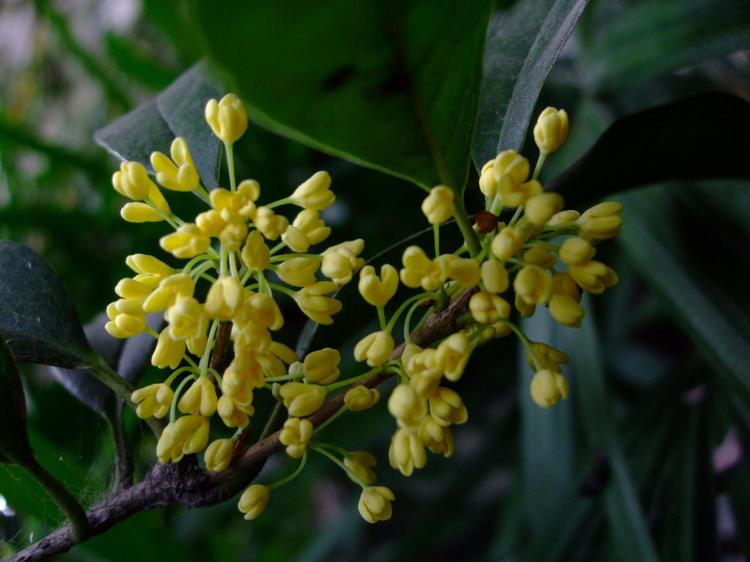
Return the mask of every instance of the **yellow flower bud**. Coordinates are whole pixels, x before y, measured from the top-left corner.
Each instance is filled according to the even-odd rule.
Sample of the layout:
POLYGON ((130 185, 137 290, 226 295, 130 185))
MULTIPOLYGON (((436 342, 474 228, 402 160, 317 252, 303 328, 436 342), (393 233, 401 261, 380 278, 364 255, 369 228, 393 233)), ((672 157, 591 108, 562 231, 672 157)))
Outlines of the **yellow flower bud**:
POLYGON ((199 302, 192 297, 178 296, 173 304, 165 313, 165 319, 169 322, 171 334, 173 338, 188 338, 198 336, 204 324, 205 313, 199 302))
POLYGON ((275 214, 273 210, 267 207, 257 207, 253 222, 257 228, 265 238, 272 241, 277 239, 284 233, 288 226, 288 220, 284 216, 275 214))
POLYGON ((618 276, 613 270, 602 263, 595 260, 590 260, 581 264, 569 266, 568 271, 569 274, 581 288, 593 294, 601 294, 607 288, 614 286, 618 281, 618 276))
POLYGON ((392 467, 397 469, 405 476, 410 476, 415 468, 419 469, 425 467, 427 459, 424 444, 421 440, 417 432, 405 429, 397 429, 392 437, 389 449, 389 461, 392 467))
POLYGON ((180 259, 186 259, 195 257, 207 251, 210 245, 210 238, 204 234, 196 224, 188 223, 179 227, 176 232, 165 236, 160 239, 160 247, 180 259))
POLYGON ((558 150, 567 138, 569 125, 567 113, 563 110, 558 110, 552 107, 547 107, 540 115, 534 127, 533 132, 535 141, 539 149, 542 154, 549 154, 558 150))
POLYGON ((239 511, 245 514, 244 517, 247 520, 252 520, 260 516, 265 509, 270 498, 270 491, 268 487, 260 484, 253 484, 246 489, 241 496, 238 505, 239 511))
POLYGON ((310 245, 315 245, 327 239, 331 232, 331 230, 319 216, 318 211, 306 209, 301 211, 295 218, 293 222, 293 226, 302 232, 306 237, 310 245))
POLYGON ((306 451, 309 442, 313 433, 313 425, 309 420, 292 417, 286 420, 279 436, 279 440, 286 448, 287 454, 292 458, 300 458, 306 451))
POLYGON ((163 383, 159 383, 140 388, 134 391, 131 395, 131 401, 137 404, 136 413, 139 418, 144 419, 152 417, 159 419, 164 418, 169 411, 173 397, 173 393, 170 387, 163 383))
POLYGON ((159 190, 149 177, 148 173, 143 165, 137 162, 123 162, 119 171, 114 173, 112 181, 115 190, 122 195, 130 199, 137 201, 147 199, 152 190, 159 190))
POLYGON ((451 279, 455 280, 461 287, 468 289, 474 287, 479 283, 481 276, 480 267, 478 262, 471 258, 461 258, 451 255, 455 259, 451 259, 446 269, 446 276, 451 279))
MULTIPOLYGON (((284 324, 284 319, 276 301, 270 295, 263 293, 251 293, 247 292, 244 294, 250 294, 243 306, 242 311, 243 320, 252 322, 260 327, 276 331, 282 328, 284 324)), ((237 323, 245 323, 239 322, 240 318, 236 318, 237 323)))
POLYGON ((283 241, 293 252, 302 253, 306 253, 310 245, 310 242, 304 233, 293 225, 289 225, 281 236, 283 241))
POLYGON ((173 305, 178 296, 192 296, 194 291, 195 284, 189 276, 183 273, 175 273, 162 278, 158 286, 143 303, 143 310, 147 313, 159 312, 173 305))
POLYGON ((375 405, 379 401, 380 395, 379 390, 369 388, 363 385, 357 385, 347 391, 344 397, 344 404, 347 409, 354 412, 367 410, 375 405))
POLYGON ((156 367, 162 369, 169 367, 174 370, 179 366, 185 353, 186 345, 185 339, 180 338, 176 339, 172 337, 168 328, 165 328, 160 334, 155 348, 151 358, 151 363, 156 367))
POLYGON ((568 383, 566 378, 558 372, 545 369, 536 373, 532 379, 530 386, 531 397, 536 404, 543 408, 547 408, 556 404, 559 400, 567 398, 569 391, 568 383))
POLYGON ((460 379, 463 373, 472 351, 472 345, 466 333, 462 332, 458 332, 451 335, 445 339, 439 344, 435 358, 440 367, 443 371, 447 379, 451 381, 456 381, 460 379))
POLYGON ((357 361, 366 361, 370 367, 375 367, 383 365, 389 360, 395 346, 393 338, 389 332, 383 330, 369 334, 357 343, 354 349, 354 356, 357 361))
POLYGON ((450 219, 454 213, 454 193, 452 189, 444 185, 440 185, 431 189, 430 193, 424 200, 421 206, 422 211, 430 224, 436 225, 441 224, 450 219))
POLYGON ((528 177, 530 168, 528 160, 524 157, 520 155, 514 150, 507 150, 498 154, 494 161, 493 170, 497 182, 500 182, 504 176, 508 176, 513 185, 519 185, 526 181, 528 177))
POLYGON ((443 280, 440 268, 431 260, 427 256, 421 248, 417 246, 408 246, 404 252, 402 259, 404 267, 400 272, 401 281, 409 288, 419 288, 420 286, 426 291, 435 291, 443 280))
MULTIPOLYGON (((438 353, 436 349, 428 348, 420 351, 407 353, 401 356, 405 367, 410 376, 410 385, 420 397, 427 397, 439 384, 441 378, 445 371, 444 366, 438 359, 438 353)), ((418 347, 413 345, 407 346, 406 351, 410 348, 418 347)))
POLYGON ((183 454, 193 454, 202 451, 206 446, 208 442, 210 428, 209 419, 198 415, 187 415, 179 418, 173 425, 174 434, 176 441, 182 443, 182 450, 183 454))
POLYGON ((318 171, 307 180, 296 188, 290 198, 293 203, 308 210, 319 211, 329 207, 335 202, 335 197, 330 189, 331 181, 330 175, 324 171, 318 171))
POLYGON ((138 202, 130 202, 123 206, 120 213, 122 218, 126 221, 132 223, 161 222, 165 220, 164 216, 158 211, 146 203, 138 202))
POLYGON ((498 183, 495 177, 494 170, 495 160, 493 159, 484 164, 480 172, 479 185, 481 192, 488 198, 493 199, 497 193, 498 189, 498 183))
POLYGON ((213 472, 220 472, 225 470, 230 465, 233 454, 235 442, 233 439, 218 439, 209 444, 204 454, 204 460, 208 471, 213 472))
POLYGON ((224 321, 231 320, 242 304, 245 296, 245 291, 239 279, 234 276, 226 276, 220 278, 213 283, 207 294, 205 305, 205 311, 209 318, 224 321))
POLYGON ((290 382, 282 385, 279 392, 285 406, 289 412, 290 416, 297 417, 302 417, 310 415, 319 409, 325 401, 326 391, 324 387, 314 384, 307 384, 299 382, 290 382))
POLYGON ((550 218, 547 224, 552 225, 561 225, 575 222, 579 218, 580 214, 578 211, 572 210, 564 210, 557 213, 550 218))
POLYGON ((248 228, 244 221, 228 223, 222 230, 219 236, 221 244, 226 248, 228 252, 235 252, 240 248, 248 233, 248 228))
POLYGON ((158 284, 162 279, 174 273, 176 271, 160 260, 152 256, 144 254, 134 254, 126 257, 126 262, 127 266, 139 275, 135 279, 150 286, 158 284))
POLYGON ((557 294, 553 294, 548 305, 550 313, 556 321, 563 325, 576 328, 580 326, 585 312, 578 301, 566 295, 557 294))
POLYGON ((264 353, 269 351, 271 346, 271 336, 267 328, 257 325, 250 321, 240 328, 236 326, 233 332, 234 336, 234 348, 236 356, 253 357, 259 353, 264 353))
POLYGON ((245 179, 237 187, 236 193, 239 198, 242 205, 238 210, 241 216, 248 217, 254 212, 254 205, 251 207, 245 207, 250 203, 257 201, 261 192, 260 184, 255 180, 251 179, 245 179))
POLYGON ((431 416, 427 416, 423 421, 419 431, 420 438, 427 448, 434 454, 442 454, 446 458, 451 457, 455 451, 454 439, 451 431, 449 427, 441 425, 431 416))
POLYGON ((150 158, 152 166, 156 172, 156 179, 165 188, 177 191, 186 192, 195 190, 199 186, 200 180, 198 173, 191 156, 185 139, 178 137, 171 143, 171 159, 159 151, 152 153, 150 158))
POLYGON ((231 93, 226 95, 218 102, 214 98, 208 101, 205 108, 205 118, 213 132, 221 141, 227 144, 231 144, 235 142, 243 135, 247 128, 248 120, 247 114, 245 108, 237 96, 231 93))
POLYGON ((513 286, 516 293, 522 300, 528 304, 546 304, 551 296, 552 286, 552 277, 550 273, 538 266, 533 265, 529 265, 522 268, 516 275, 513 286))
POLYGON ((524 253, 523 260, 528 264, 536 265, 544 269, 549 269, 553 267, 557 260, 556 256, 547 245, 535 245, 524 253))
POLYGON ((333 323, 332 315, 341 311, 343 305, 337 299, 325 296, 336 291, 337 287, 334 283, 321 281, 303 288, 296 293, 295 300, 303 313, 316 322, 323 325, 329 325, 333 323))
POLYGON ((518 228, 508 226, 501 229, 499 233, 494 237, 491 246, 492 253, 500 260, 506 260, 512 258, 521 248, 525 242, 525 238, 518 228))
POLYGON ((285 260, 280 264, 276 273, 282 281, 290 285, 300 287, 307 287, 316 283, 316 278, 315 274, 320 267, 321 262, 315 258, 299 257, 293 257, 285 260))
POLYGON ((410 385, 404 384, 400 384, 395 387, 390 396, 388 402, 388 409, 392 416, 397 419, 400 425, 407 427, 417 427, 423 418, 427 413, 427 401, 416 392, 410 385))
POLYGON ((344 464, 356 478, 349 474, 350 478, 357 483, 361 482, 367 485, 373 484, 376 480, 376 476, 372 468, 377 466, 377 460, 370 452, 364 451, 349 452, 344 458, 344 464))
MULTIPOLYGON (((568 354, 562 351, 541 342, 534 342, 531 347, 531 351, 541 364, 542 369, 560 372, 562 364, 567 364, 569 360, 568 354)), ((527 362, 532 369, 536 368, 531 355, 527 352, 527 362)))
POLYGON ((217 402, 217 412, 221 418, 226 427, 231 428, 246 428, 249 424, 249 415, 254 414, 254 409, 251 404, 252 400, 252 389, 249 391, 250 403, 245 403, 244 406, 231 395, 227 394, 222 395, 217 402))
POLYGON ((340 359, 340 355, 338 350, 331 348, 325 348, 307 354, 304 360, 303 369, 305 379, 309 382, 322 385, 327 385, 332 383, 338 379, 340 372, 339 367, 340 359))
POLYGON ((219 236, 227 225, 227 221, 222 216, 221 212, 215 209, 211 209, 197 215, 195 223, 202 233, 207 236, 219 236))
POLYGON ((546 224, 546 222, 563 208, 564 204, 562 197, 556 193, 549 192, 547 193, 541 193, 530 198, 526 202, 524 212, 527 219, 533 224, 539 226, 546 224))
POLYGON ((216 412, 217 404, 217 394, 212 380, 207 376, 201 376, 194 381, 180 399, 178 403, 178 407, 181 412, 187 414, 199 414, 207 418, 212 416, 216 412))
POLYGON ((344 242, 326 249, 322 254, 323 259, 322 261, 321 272, 339 286, 347 283, 351 280, 353 273, 359 270, 364 264, 364 260, 358 257, 364 248, 364 241, 360 239, 344 242))
POLYGON ((395 501, 395 497, 392 491, 385 487, 380 486, 376 487, 368 487, 363 490, 358 503, 358 509, 361 516, 369 523, 375 523, 378 521, 384 521, 390 519, 392 514, 392 509, 391 502, 395 501))
POLYGON ((622 203, 614 202, 603 202, 589 209, 583 213, 577 221, 581 229, 581 235, 592 240, 602 240, 614 237, 620 232, 622 224, 622 218, 618 215, 623 209, 622 203))
POLYGON ((587 241, 578 237, 572 237, 565 240, 560 249, 559 254, 562 261, 569 266, 582 264, 594 257, 596 251, 592 245, 587 241))
POLYGON ((501 196, 503 205, 510 207, 517 207, 524 204, 530 198, 539 194, 543 191, 542 185, 536 180, 532 180, 518 184, 514 183, 510 175, 505 175, 498 183, 498 192, 501 196))
POLYGON ((148 297, 152 290, 150 287, 138 281, 128 278, 122 278, 115 287, 115 293, 124 299, 138 299, 142 300, 148 297))
POLYGON ((492 324, 497 322, 502 319, 507 319, 510 315, 510 306, 506 300, 495 294, 486 291, 483 291, 473 294, 468 305, 473 318, 479 323, 488 324, 492 324))
POLYGON ((503 293, 509 288, 509 279, 507 271, 502 264, 494 260, 490 259, 482 263, 481 268, 481 279, 485 289, 490 292, 495 293, 503 293))
POLYGON ((256 229, 248 235, 245 245, 242 250, 241 257, 244 264, 251 270, 257 272, 263 271, 268 265, 270 261, 270 250, 266 244, 262 235, 256 229))
POLYGON ((156 453, 160 463, 165 464, 169 462, 179 462, 184 455, 183 448, 183 440, 176 437, 174 429, 174 424, 169 423, 162 431, 157 446, 156 453))
POLYGON ((105 330, 112 336, 116 338, 127 338, 132 337, 142 332, 146 329, 146 319, 142 309, 142 298, 128 298, 121 299, 107 306, 107 314, 110 320, 105 326, 105 330))
POLYGON ((443 426, 447 426, 453 424, 464 424, 468 419, 468 412, 460 396, 454 391, 445 387, 439 387, 429 396, 428 401, 431 415, 437 423, 443 426))
POLYGON ((381 267, 379 278, 374 267, 369 265, 365 266, 360 273, 360 278, 358 286, 359 292, 366 301, 373 306, 385 306, 390 299, 394 296, 398 288, 399 277, 396 269, 392 265, 386 264, 381 267))
POLYGON ((279 342, 271 342, 270 350, 273 354, 287 364, 290 365, 298 361, 297 353, 291 348, 279 342))
POLYGON ((527 318, 533 315, 537 305, 528 303, 518 294, 515 295, 514 304, 516 309, 522 317, 527 318))

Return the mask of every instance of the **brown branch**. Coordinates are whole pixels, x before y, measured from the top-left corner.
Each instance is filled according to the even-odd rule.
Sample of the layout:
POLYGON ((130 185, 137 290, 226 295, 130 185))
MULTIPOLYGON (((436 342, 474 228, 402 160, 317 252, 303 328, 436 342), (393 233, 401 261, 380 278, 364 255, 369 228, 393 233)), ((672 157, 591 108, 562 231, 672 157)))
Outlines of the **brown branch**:
MULTIPOLYGON (((90 509, 87 514, 90 524, 90 537, 104 532, 119 522, 135 514, 157 507, 176 504, 191 508, 213 505, 228 500, 255 479, 268 457, 282 448, 277 431, 251 446, 235 459, 228 469, 220 473, 207 473, 198 467, 194 457, 187 458, 177 464, 155 465, 139 484, 117 492, 102 503, 90 509)), ((423 326, 411 336, 417 345, 425 346, 449 335, 456 330, 456 319, 465 311, 472 291, 467 291, 453 302, 448 308, 429 317, 423 326)), ((8 562, 28 562, 45 559, 53 555, 67 551, 77 543, 69 525, 65 525, 39 541, 7 558, 8 562)), ((341 392, 309 418, 315 426, 322 424, 342 407, 345 392, 341 392)), ((362 383, 370 387, 376 386, 391 376, 388 372, 374 375, 362 383)), ((402 344, 394 350, 392 358, 398 358, 404 349, 402 344)))

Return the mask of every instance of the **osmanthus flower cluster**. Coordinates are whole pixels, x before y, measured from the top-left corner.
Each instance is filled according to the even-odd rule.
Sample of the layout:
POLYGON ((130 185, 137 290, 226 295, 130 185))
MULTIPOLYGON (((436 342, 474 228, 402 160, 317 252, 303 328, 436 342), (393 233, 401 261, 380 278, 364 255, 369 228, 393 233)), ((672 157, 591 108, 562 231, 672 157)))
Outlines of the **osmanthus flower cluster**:
POLYGON ((511 319, 513 307, 525 318, 542 306, 561 324, 577 328, 585 315, 580 303, 582 291, 598 294, 617 282, 616 273, 595 259, 596 244, 619 233, 621 205, 605 202, 582 213, 564 209, 561 196, 545 192, 537 179, 545 158, 565 141, 568 125, 566 112, 548 108, 542 113, 533 132, 541 154, 532 175, 527 159, 513 151, 504 151, 483 167, 479 187, 486 197, 486 210, 477 214, 472 239, 452 253, 440 253, 440 225, 458 214, 454 189, 437 185, 423 202, 422 211, 434 228, 434 256, 415 245, 405 249, 400 269, 387 263, 378 270, 361 259, 365 242, 356 239, 317 250, 332 232, 319 213, 335 202, 328 173, 319 171, 283 199, 262 203, 260 183, 252 179, 235 180, 233 145, 247 130, 247 111, 232 93, 206 104, 205 120, 225 146, 229 188, 204 189, 185 139, 175 138, 169 156, 156 151, 150 156, 156 182, 141 163, 125 162, 112 178, 115 189, 130 200, 120 214, 129 222, 162 222, 172 229, 159 240, 171 263, 146 254, 133 254, 125 261, 135 274, 114 287, 119 299, 108 306, 108 333, 124 339, 146 331, 158 340, 150 362, 169 373, 162 382, 137 389, 132 396, 139 418, 168 418, 155 450, 161 463, 178 462, 186 455, 202 453, 207 471, 224 472, 244 444, 240 437, 251 422, 255 392, 270 392, 288 414, 278 437, 288 456, 301 462, 292 474, 270 485, 253 484, 242 493, 238 507, 248 520, 264 511, 272 492, 302 473, 310 450, 335 462, 362 489, 358 512, 370 523, 391 518, 393 491, 376 485, 376 458, 367 451, 351 451, 315 438, 324 427, 345 413, 368 410, 380 400, 380 391, 363 384, 375 374, 390 373, 399 378, 386 403, 397 424, 389 450, 389 463, 407 477, 427 463, 426 450, 449 458, 455 451, 452 426, 466 423, 469 414, 459 394, 448 385, 459 380, 476 345, 515 333, 526 348, 534 374, 530 390, 534 402, 549 408, 569 393, 561 367, 568 355, 541 342, 531 342, 511 319), (291 298, 312 321, 328 326, 343 306, 332 294, 355 278, 362 298, 376 309, 378 328, 356 344, 353 358, 365 365, 360 373, 341 379, 339 350, 329 348, 315 350, 302 357, 273 336, 285 324, 277 298, 291 298), (424 349, 413 342, 410 335, 435 311, 464 295, 470 305, 460 330, 424 349), (205 202, 206 209, 188 222, 172 212, 164 191, 191 192, 205 202), (342 408, 315 428, 310 418, 335 392, 346 387, 342 408), (220 373, 211 357, 221 332, 231 334, 231 360, 220 373), (167 322, 159 334, 147 327, 146 315, 161 312, 167 322), (400 285, 419 291, 395 306, 391 303, 400 285), (396 328, 403 328, 404 352, 396 354, 396 328), (282 206, 297 207, 291 220, 275 210, 282 206), (503 208, 516 209, 507 224, 499 220, 503 208))

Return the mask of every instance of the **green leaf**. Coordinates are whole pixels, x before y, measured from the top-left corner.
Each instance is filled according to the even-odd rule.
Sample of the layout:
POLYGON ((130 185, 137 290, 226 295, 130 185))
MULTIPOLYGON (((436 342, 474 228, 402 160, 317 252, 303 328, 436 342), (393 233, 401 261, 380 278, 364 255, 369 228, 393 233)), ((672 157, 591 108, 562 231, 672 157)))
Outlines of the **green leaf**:
POLYGON ((26 426, 26 404, 22 384, 13 358, 10 351, 0 337, 0 463, 15 463, 33 456, 28 438, 26 426))
POLYGON ((547 76, 571 34, 587 4, 587 0, 525 0, 517 3, 506 12, 497 15, 492 21, 485 51, 484 80, 481 91, 479 117, 473 150, 474 161, 478 169, 502 150, 522 148, 537 100, 547 76))
MULTIPOLYGON (((646 280, 660 292, 674 311, 680 326, 704 355, 715 367, 713 372, 726 391, 750 404, 750 374, 747 369, 750 359, 750 317, 747 313, 746 291, 741 283, 745 278, 743 245, 721 244, 725 239, 712 235, 720 218, 712 219, 697 212, 689 212, 674 196, 679 191, 660 186, 647 190, 618 197, 626 205, 623 214, 625 226, 620 239, 634 266, 646 280), (731 271, 729 275, 721 274, 722 271, 731 271)), ((722 224, 726 227, 728 222, 724 218, 722 224)))
POLYGON ((745 132, 750 129, 750 104, 733 95, 717 92, 697 95, 630 115, 616 121, 579 160, 564 173, 546 185, 547 189, 560 192, 565 198, 568 205, 573 206, 617 192, 663 181, 727 178, 750 178, 750 137, 745 132))
POLYGON ((610 25, 600 29, 599 37, 584 54, 580 65, 585 71, 585 79, 598 90, 613 89, 652 76, 696 64, 710 58, 722 56, 747 47, 750 42, 750 4, 745 0, 651 0, 636 5, 627 10, 610 25))
MULTIPOLYGON (((605 507, 609 523, 609 529, 618 553, 618 559, 652 561, 658 558, 649 533, 648 525, 639 501, 613 417, 613 408, 607 393, 606 384, 594 315, 588 314, 580 329, 567 333, 567 339, 572 361, 571 368, 575 373, 576 381, 580 381, 573 390, 577 393, 577 406, 580 411, 583 430, 592 449, 602 451, 606 456, 612 470, 612 479, 605 491, 605 507)), ((586 299, 585 308, 590 309, 590 299, 586 299)))
POLYGON ((48 264, 30 249, 22 245, 2 240, 0 246, 0 333, 17 360, 67 367, 77 367, 83 365, 92 352, 83 332, 76 310, 62 282, 48 264))
POLYGON ((248 105, 250 117, 264 126, 321 150, 412 181, 426 188, 442 182, 460 190, 467 181, 470 149, 478 103, 482 53, 490 6, 489 0, 432 2, 428 0, 388 1, 369 0, 353 3, 346 0, 328 0, 322 4, 306 2, 248 3, 238 5, 230 0, 197 0, 193 20, 200 22, 210 57, 223 69, 248 105))

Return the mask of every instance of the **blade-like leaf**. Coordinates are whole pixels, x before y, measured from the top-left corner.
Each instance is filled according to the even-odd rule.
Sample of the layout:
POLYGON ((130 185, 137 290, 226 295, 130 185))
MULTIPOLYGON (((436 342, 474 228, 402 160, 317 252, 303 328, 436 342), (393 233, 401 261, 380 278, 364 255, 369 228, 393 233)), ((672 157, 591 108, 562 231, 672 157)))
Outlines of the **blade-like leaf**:
POLYGON ((78 367, 86 363, 85 358, 91 354, 91 349, 85 337, 75 308, 62 282, 48 264, 30 249, 20 244, 0 240, 0 333, 17 360, 67 367, 78 367))
POLYGON ((565 172, 547 185, 547 189, 559 191, 572 206, 617 192, 663 181, 726 178, 750 178, 750 137, 745 132, 750 129, 750 104, 730 94, 714 92, 698 95, 627 116, 615 122, 580 159, 565 172))
POLYGON ((264 126, 319 149, 429 187, 441 182, 461 189, 467 180, 470 149, 477 109, 482 55, 490 4, 487 0, 431 2, 427 0, 390 1, 368 0, 353 3, 346 0, 316 2, 235 3, 229 0, 198 0, 193 18, 202 27, 210 57, 224 70, 247 103, 252 118, 264 126))
POLYGON ((180 136, 186 139, 193 159, 205 187, 212 189, 218 185, 218 168, 221 151, 221 144, 204 119, 204 108, 209 99, 221 97, 221 92, 207 76, 205 65, 199 63, 186 72, 157 97, 157 106, 162 117, 171 130, 174 136, 180 136))
POLYGON ((497 15, 491 24, 485 50, 484 79, 481 91, 479 117, 473 150, 474 161, 478 169, 501 150, 522 148, 537 100, 547 76, 576 25, 586 5, 588 0, 527 0, 517 3, 507 12, 497 15))
POLYGON ((9 462, 13 463, 33 456, 28 438, 26 426, 26 407, 23 389, 16 365, 10 351, 0 337, 0 464, 9 462))
POLYGON ((601 30, 599 37, 584 54, 581 66, 585 71, 585 79, 599 90, 614 88, 671 70, 677 70, 713 57, 722 56, 747 47, 750 43, 750 3, 744 0, 651 0, 636 4, 625 12, 610 25, 601 30))

